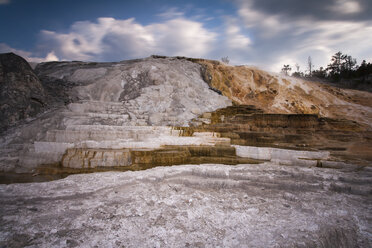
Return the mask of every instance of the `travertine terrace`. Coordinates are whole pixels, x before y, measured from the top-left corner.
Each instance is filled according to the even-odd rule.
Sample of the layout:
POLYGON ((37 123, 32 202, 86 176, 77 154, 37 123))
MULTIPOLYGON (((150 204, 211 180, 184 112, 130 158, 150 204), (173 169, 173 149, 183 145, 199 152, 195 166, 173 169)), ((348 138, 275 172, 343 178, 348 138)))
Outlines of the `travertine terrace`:
POLYGON ((149 58, 111 63, 77 62, 54 62, 38 64, 33 71, 22 58, 11 53, 1 56, 0 78, 2 111, 0 143, 0 180, 4 184, 0 185, 0 247, 140 247, 372 247, 371 195, 372 171, 372 110, 371 93, 342 89, 274 74, 247 66, 229 66, 216 61, 178 57, 153 56, 149 58), (21 103, 16 102, 18 95, 23 96, 21 103))

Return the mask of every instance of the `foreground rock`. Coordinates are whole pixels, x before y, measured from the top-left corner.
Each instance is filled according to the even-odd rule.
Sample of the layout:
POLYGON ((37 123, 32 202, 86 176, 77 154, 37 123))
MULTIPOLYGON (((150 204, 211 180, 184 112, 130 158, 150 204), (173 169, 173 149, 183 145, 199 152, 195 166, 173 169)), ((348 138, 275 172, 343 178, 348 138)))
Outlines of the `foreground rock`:
POLYGON ((344 172, 321 168, 282 167, 267 163, 259 165, 240 165, 236 166, 216 165, 187 165, 175 167, 160 167, 146 171, 118 173, 113 172, 75 175, 62 180, 45 183, 0 185, 0 246, 11 247, 164 247, 337 247, 372 247, 371 199, 372 187, 372 171, 368 169, 344 172))
POLYGON ((0 54, 0 133, 15 124, 21 120, 34 116, 46 109, 46 107, 48 100, 48 94, 44 89, 38 77, 37 77, 27 61, 13 53, 7 53, 5 54, 0 54))

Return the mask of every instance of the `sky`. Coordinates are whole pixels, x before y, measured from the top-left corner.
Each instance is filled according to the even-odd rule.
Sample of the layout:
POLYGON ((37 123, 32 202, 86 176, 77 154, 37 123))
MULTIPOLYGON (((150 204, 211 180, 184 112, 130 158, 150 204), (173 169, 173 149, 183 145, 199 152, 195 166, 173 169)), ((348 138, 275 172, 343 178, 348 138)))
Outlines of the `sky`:
POLYGON ((253 65, 270 71, 279 72, 284 64, 289 64, 295 71, 295 64, 300 64, 300 71, 307 71, 307 57, 311 56, 315 68, 329 64, 332 55, 339 51, 357 58, 358 65, 364 59, 372 63, 372 0, 366 0, 187 0, 45 0, 0 0, 0 53, 13 52, 31 61, 37 62, 60 60, 101 61, 117 61, 147 57, 151 55, 181 56, 214 59, 219 60, 227 55, 233 65, 253 65))

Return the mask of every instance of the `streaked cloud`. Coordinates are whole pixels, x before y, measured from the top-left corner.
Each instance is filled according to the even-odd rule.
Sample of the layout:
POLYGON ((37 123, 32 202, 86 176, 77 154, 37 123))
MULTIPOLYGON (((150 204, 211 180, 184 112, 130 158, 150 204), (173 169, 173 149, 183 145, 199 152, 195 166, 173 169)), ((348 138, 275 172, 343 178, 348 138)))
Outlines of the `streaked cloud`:
POLYGON ((134 18, 122 20, 111 18, 98 18, 97 22, 75 22, 67 33, 62 33, 44 30, 41 33, 43 46, 55 51, 58 57, 67 60, 75 59, 82 60, 120 60, 132 58, 146 57, 152 54, 157 54, 191 56, 206 56, 214 44, 216 34, 204 28, 202 23, 181 18, 172 19, 161 23, 155 23, 148 25, 142 25, 136 22, 134 18))
POLYGON ((345 15, 352 14, 356 14, 362 12, 362 8, 359 2, 355 0, 335 0, 335 1, 334 5, 329 8, 336 13, 347 14, 345 15))
POLYGON ((245 35, 241 33, 241 27, 237 24, 236 20, 228 20, 226 26, 225 32, 226 42, 227 48, 233 50, 247 49, 251 44, 252 42, 250 38, 245 35))
POLYGON ((294 20, 305 17, 321 21, 324 20, 371 20, 372 6, 372 2, 369 0, 314 0, 310 1, 284 0, 279 1, 277 0, 235 0, 238 6, 244 6, 253 12, 259 13, 268 16, 279 16, 294 20))
POLYGON ((166 10, 166 11, 157 15, 157 16, 167 19, 171 19, 180 18, 184 16, 184 13, 178 10, 178 8, 173 7, 166 10))
MULTIPOLYGON (((312 13, 308 15, 291 15, 291 9, 287 10, 278 5, 277 7, 263 5, 263 1, 248 0, 244 1, 239 1, 239 8, 238 12, 245 28, 254 34, 253 48, 254 52, 249 54, 242 54, 242 56, 248 56, 256 64, 267 69, 274 71, 279 71, 283 64, 291 64, 300 63, 303 71, 306 66, 307 57, 311 55, 316 67, 327 65, 331 56, 336 52, 340 50, 353 56, 358 58, 359 60, 363 59, 372 60, 372 48, 369 44, 372 39, 372 20, 359 20, 344 18, 341 16, 352 14, 358 12, 363 12, 360 8, 361 4, 356 1, 338 0, 322 1, 322 11, 327 11, 330 13, 327 19, 323 14, 316 15, 312 13), (348 8, 347 12, 344 8, 348 8)), ((288 6, 291 2, 294 6, 300 3, 298 1, 288 0, 283 2, 283 5, 288 6)), ((320 2, 314 1, 312 8, 315 9, 320 6, 320 2)), ((306 12, 307 10, 300 9, 299 12, 306 12)), ((270 0, 264 2, 274 2, 270 0)))
POLYGON ((372 48, 370 44, 372 37, 372 2, 368 0, 315 0, 309 1, 287 0, 278 1, 274 0, 233 0, 236 8, 227 14, 217 9, 212 10, 198 9, 192 6, 184 10, 179 7, 163 8, 161 14, 154 14, 153 19, 145 25, 134 18, 124 19, 102 17, 92 21, 81 21, 75 22, 65 30, 40 30, 40 38, 32 53, 12 48, 4 44, 0 45, 0 51, 6 50, 5 46, 30 59, 40 61, 44 59, 78 60, 91 61, 118 61, 128 59, 146 57, 152 54, 158 54, 173 56, 203 57, 213 59, 219 59, 228 55, 232 64, 248 64, 255 65, 268 70, 279 72, 284 63, 294 66, 298 62, 301 66, 301 70, 305 70, 308 55, 312 57, 315 67, 326 66, 329 62, 331 56, 338 50, 357 58, 359 63, 364 59, 372 61, 372 48))

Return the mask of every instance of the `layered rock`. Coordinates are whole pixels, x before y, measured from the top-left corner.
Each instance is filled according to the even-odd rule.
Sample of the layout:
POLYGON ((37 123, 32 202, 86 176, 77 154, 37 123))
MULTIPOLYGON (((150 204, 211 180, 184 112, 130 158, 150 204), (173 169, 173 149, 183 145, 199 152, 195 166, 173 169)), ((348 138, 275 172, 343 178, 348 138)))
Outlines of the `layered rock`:
POLYGON ((116 150, 117 149, 103 150, 83 149, 69 149, 66 153, 62 159, 62 166, 69 168, 86 168, 109 167, 116 167, 127 166, 131 165, 131 157, 130 153, 128 149, 116 150))
MULTIPOLYGON (((244 146, 271 147, 285 149, 311 151, 329 151, 333 160, 342 161, 348 161, 353 160, 354 163, 369 165, 372 163, 372 131, 367 127, 354 121, 325 118, 310 114, 272 114, 266 113, 252 105, 239 105, 220 109, 211 113, 205 113, 200 117, 192 121, 193 127, 184 127, 180 129, 185 136, 191 135, 195 132, 205 131, 218 133, 221 137, 230 138, 232 144, 244 146)), ((283 150, 284 155, 289 153, 283 150)), ((287 160, 292 160, 290 155, 287 160)), ((285 163, 285 155, 282 159, 285 163)), ((252 158, 256 158, 253 154, 252 158)))
MULTIPOLYGON (((234 165, 248 163, 252 164, 263 163, 265 159, 260 159, 238 155, 234 146, 217 146, 210 144, 201 146, 193 145, 166 146, 159 148, 139 148, 117 149, 91 148, 68 148, 62 158, 59 166, 49 166, 47 165, 39 167, 35 170, 37 176, 42 177, 52 174, 56 176, 60 175, 62 178, 66 174, 74 174, 86 172, 91 172, 113 170, 123 171, 134 170, 142 170, 158 166, 167 166, 187 164, 216 163, 234 165)), ((21 177, 18 182, 24 182, 33 181, 32 177, 28 180, 21 177)), ((174 139, 177 140, 176 136, 174 139)))

